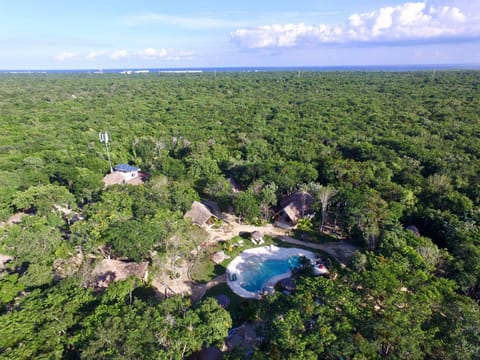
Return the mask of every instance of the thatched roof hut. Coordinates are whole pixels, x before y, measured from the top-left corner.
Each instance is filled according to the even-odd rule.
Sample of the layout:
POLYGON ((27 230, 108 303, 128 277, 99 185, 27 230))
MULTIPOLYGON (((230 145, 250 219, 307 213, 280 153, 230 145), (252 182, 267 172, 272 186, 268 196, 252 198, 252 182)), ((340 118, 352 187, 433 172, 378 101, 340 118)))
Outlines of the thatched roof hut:
POLYGON ((298 191, 294 193, 285 199, 281 203, 281 209, 276 215, 279 221, 285 223, 289 223, 292 225, 297 225, 298 220, 308 215, 312 212, 312 207, 314 200, 312 196, 307 192, 298 191))
POLYGON ((121 184, 125 183, 125 178, 123 174, 119 172, 114 172, 106 175, 103 179, 105 186, 109 186, 117 184, 121 184))
POLYGON ((143 184, 146 174, 140 173, 140 168, 131 165, 125 164, 119 164, 115 166, 113 172, 106 175, 103 179, 103 181, 106 187, 117 184, 122 184, 139 185, 143 184))
POLYGON ((192 222, 193 223, 198 225, 201 226, 205 225, 211 218, 215 216, 208 208, 206 205, 195 200, 192 204, 191 208, 184 216, 185 219, 190 218, 192 222))
POLYGON ((148 263, 146 262, 139 263, 131 262, 125 262, 117 260, 105 259, 98 264, 97 264, 92 272, 93 278, 93 287, 99 289, 108 287, 109 284, 114 281, 118 281, 126 279, 131 276, 135 276, 144 281, 146 281, 148 277, 148 263))

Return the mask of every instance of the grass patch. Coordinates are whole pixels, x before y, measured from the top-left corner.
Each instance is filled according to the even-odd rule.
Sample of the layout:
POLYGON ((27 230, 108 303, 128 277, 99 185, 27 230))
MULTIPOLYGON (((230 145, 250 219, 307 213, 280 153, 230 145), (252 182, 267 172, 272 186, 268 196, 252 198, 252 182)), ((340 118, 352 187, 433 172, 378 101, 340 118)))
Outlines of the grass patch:
POLYGON ((224 272, 225 268, 215 264, 211 259, 212 255, 216 252, 222 249, 222 245, 217 243, 204 248, 199 252, 191 269, 190 273, 191 279, 197 282, 205 283, 224 272))
MULTIPOLYGON (((241 252, 247 249, 257 247, 260 245, 255 245, 248 239, 240 236, 236 236, 224 242, 219 242, 202 249, 195 260, 195 263, 192 267, 190 274, 193 281, 205 283, 209 281, 215 277, 224 273, 229 263, 241 252), (218 265, 214 264, 211 258, 214 253, 223 250, 230 258, 218 265)), ((274 244, 273 238, 267 236, 264 238, 265 243, 259 246, 264 246, 266 245, 274 244)))
POLYGON ((303 241, 306 241, 314 243, 322 244, 332 242, 338 242, 339 240, 338 238, 332 235, 325 234, 315 230, 305 230, 295 229, 294 231, 293 229, 292 237, 303 241))
POLYGON ((231 261, 243 251, 248 249, 267 246, 272 244, 275 245, 277 240, 269 236, 263 236, 264 243, 260 245, 257 245, 251 242, 251 240, 243 238, 240 236, 236 236, 231 239, 224 244, 224 248, 225 254, 229 255, 231 258, 226 260, 220 264, 226 268, 231 261), (238 246, 241 240, 243 240, 243 246, 238 246), (238 245, 232 245, 236 243, 238 245))

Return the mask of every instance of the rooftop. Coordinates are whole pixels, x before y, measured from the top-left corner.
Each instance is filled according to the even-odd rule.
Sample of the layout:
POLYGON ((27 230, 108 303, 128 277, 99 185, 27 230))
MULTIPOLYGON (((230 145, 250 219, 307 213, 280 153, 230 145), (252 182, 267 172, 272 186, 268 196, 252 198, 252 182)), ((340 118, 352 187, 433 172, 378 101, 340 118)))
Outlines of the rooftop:
POLYGON ((192 204, 191 209, 184 216, 185 219, 189 218, 193 221, 192 222, 200 226, 205 224, 212 216, 214 216, 206 205, 200 202, 196 201, 195 200, 192 204))
POLYGON ((126 164, 116 164, 114 168, 115 171, 124 172, 128 172, 137 171, 141 170, 138 167, 126 164))

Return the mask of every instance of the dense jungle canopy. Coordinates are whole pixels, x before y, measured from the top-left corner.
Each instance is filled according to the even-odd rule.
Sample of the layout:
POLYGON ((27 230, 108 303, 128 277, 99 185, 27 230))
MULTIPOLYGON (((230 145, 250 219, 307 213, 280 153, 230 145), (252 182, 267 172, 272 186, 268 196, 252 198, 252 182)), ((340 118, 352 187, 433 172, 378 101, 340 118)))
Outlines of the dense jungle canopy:
MULTIPOLYGON (((480 351, 480 71, 346 72, 285 72, 174 74, 0 74, 0 220, 5 222, 14 214, 25 213, 20 223, 0 226, 0 254, 14 258, 0 268, 0 359, 69 358, 181 358, 212 344, 220 347, 232 325, 232 315, 209 297, 194 305, 180 295, 160 300, 148 283, 143 285, 133 278, 97 292, 83 286, 91 268, 86 255, 98 260, 106 257, 149 262, 153 273, 157 259, 184 258, 202 241, 202 234, 182 217, 194 200, 203 199, 217 202, 223 211, 233 212, 251 224, 271 221, 280 200, 299 189, 332 189, 327 208, 318 199, 315 218, 304 226, 317 233, 320 224, 337 224, 343 237, 362 248, 336 279, 300 277, 296 292, 289 296, 278 293, 264 301, 244 302, 243 318, 234 317, 233 322, 257 321, 262 342, 251 356, 257 359, 377 359, 479 359, 480 351), (109 132, 112 162, 136 165, 149 175, 143 186, 116 185, 105 189, 101 179, 110 171, 105 149, 97 134, 109 132), (57 208, 62 207, 83 215, 77 222, 57 208), (77 254, 85 254, 84 262, 73 267, 69 261, 77 254)), ((224 355, 228 358, 241 358, 245 354, 239 349, 224 355)))

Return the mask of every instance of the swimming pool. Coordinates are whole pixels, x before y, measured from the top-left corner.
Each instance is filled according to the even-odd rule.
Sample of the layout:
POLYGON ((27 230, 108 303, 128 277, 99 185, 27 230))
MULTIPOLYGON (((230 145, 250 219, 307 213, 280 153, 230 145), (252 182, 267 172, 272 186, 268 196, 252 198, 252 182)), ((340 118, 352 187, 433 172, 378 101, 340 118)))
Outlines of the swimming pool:
POLYGON ((227 268, 227 282, 233 292, 242 297, 259 299, 264 289, 273 289, 273 287, 278 281, 291 276, 291 270, 299 265, 302 257, 306 257, 313 260, 315 256, 312 252, 297 248, 283 248, 272 245, 268 246, 245 250, 232 261, 227 268))
POLYGON ((251 292, 256 292, 260 291, 266 287, 269 279, 281 274, 287 273, 299 265, 301 257, 299 256, 294 256, 284 259, 270 259, 262 260, 257 256, 254 255, 247 258, 244 263, 239 266, 236 270, 241 271, 241 279, 240 286, 251 292))

